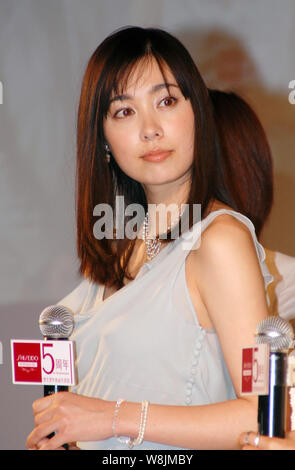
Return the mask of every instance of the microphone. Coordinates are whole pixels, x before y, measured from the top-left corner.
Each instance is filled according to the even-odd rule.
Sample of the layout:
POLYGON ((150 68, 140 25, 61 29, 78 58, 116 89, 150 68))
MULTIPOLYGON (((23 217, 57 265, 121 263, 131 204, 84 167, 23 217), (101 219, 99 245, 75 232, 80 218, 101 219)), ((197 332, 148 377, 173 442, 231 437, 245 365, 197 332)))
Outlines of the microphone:
MULTIPOLYGON (((41 332, 44 337, 44 340, 67 340, 71 334, 73 330, 74 326, 73 316, 70 310, 63 306, 55 305, 45 308, 41 313, 39 319, 39 327, 41 332)), ((44 385, 44 396, 46 396, 63 391, 68 391, 68 386, 53 384, 55 385, 44 385)), ((68 449, 68 445, 64 444, 64 448, 68 449)), ((48 436, 50 438, 55 434, 53 433, 48 436)))
POLYGON ((256 343, 259 344, 263 343, 268 344, 270 349, 269 360, 269 390, 268 395, 260 395, 258 399, 258 430, 261 435, 265 435, 271 437, 285 437, 286 419, 287 387, 288 359, 288 349, 292 347, 294 343, 294 334, 293 329, 290 323, 278 316, 271 316, 262 321, 258 326, 256 330, 256 343))

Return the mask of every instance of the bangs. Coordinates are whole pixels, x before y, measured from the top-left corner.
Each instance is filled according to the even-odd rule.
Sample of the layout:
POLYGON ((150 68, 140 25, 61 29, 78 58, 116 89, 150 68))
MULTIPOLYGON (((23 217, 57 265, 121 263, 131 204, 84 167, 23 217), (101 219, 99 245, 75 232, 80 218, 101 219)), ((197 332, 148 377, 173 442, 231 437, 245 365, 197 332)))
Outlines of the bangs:
POLYGON ((188 85, 180 74, 177 69, 174 71, 170 64, 160 55, 151 50, 148 44, 145 54, 138 57, 135 57, 124 62, 122 57, 118 57, 118 61, 116 63, 112 58, 109 62, 113 65, 110 67, 106 66, 103 73, 104 77, 99 102, 100 111, 103 117, 106 118, 112 98, 117 95, 123 95, 135 76, 136 74, 136 79, 141 76, 152 63, 155 59, 159 68, 163 78, 163 82, 166 86, 168 94, 170 94, 169 85, 166 76, 167 67, 174 77, 176 82, 185 98, 185 99, 190 98, 190 93, 188 87, 188 85))

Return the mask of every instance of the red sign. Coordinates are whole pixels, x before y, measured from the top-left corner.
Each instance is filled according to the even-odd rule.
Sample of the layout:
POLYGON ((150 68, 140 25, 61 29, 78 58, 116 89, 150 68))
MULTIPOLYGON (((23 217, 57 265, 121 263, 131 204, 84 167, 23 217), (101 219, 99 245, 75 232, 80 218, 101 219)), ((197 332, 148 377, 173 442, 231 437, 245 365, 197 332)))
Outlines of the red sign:
POLYGON ((41 364, 41 358, 40 343, 27 343, 21 342, 19 343, 13 343, 13 355, 14 377, 16 382, 35 382, 42 383, 41 364))

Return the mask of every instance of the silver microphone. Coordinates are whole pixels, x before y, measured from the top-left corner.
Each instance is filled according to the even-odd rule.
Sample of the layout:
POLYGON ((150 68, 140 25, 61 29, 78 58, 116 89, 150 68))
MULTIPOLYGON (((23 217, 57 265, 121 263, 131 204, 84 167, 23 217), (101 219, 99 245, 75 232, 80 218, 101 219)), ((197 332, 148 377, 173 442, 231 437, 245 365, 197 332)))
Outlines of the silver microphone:
POLYGON ((270 316, 264 320, 258 325, 255 335, 257 344, 268 344, 270 349, 269 360, 269 391, 268 395, 260 395, 258 403, 258 429, 260 434, 272 437, 285 437, 286 419, 287 383, 288 361, 288 350, 294 346, 294 332, 290 323, 278 316, 270 316))
POLYGON ((278 316, 269 316, 259 324, 256 330, 255 337, 256 335, 256 343, 259 344, 263 343, 265 344, 269 344, 271 352, 283 351, 287 351, 294 346, 294 332, 291 324, 287 321, 278 316))
POLYGON ((71 311, 67 308, 63 306, 57 305, 53 305, 45 308, 41 313, 39 319, 39 327, 42 334, 45 338, 56 339, 67 339, 71 334, 73 330, 74 326, 73 315, 71 311))

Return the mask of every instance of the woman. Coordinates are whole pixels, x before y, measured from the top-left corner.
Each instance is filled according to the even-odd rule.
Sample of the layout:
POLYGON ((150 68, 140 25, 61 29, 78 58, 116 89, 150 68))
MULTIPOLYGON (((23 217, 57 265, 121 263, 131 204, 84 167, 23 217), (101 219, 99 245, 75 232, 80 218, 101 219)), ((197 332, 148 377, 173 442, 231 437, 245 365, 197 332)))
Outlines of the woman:
MULTIPOLYGON (((74 311, 75 327, 72 339, 76 342, 79 381, 72 393, 62 393, 37 400, 33 405, 36 426, 26 441, 29 448, 56 449, 66 442, 77 441, 80 449, 173 449, 182 448, 205 449, 233 449, 239 447, 239 435, 245 429, 256 429, 257 398, 240 396, 241 348, 252 343, 256 325, 268 315, 265 288, 270 279, 264 260, 263 249, 256 239, 254 227, 248 218, 232 210, 234 203, 224 184, 210 97, 196 67, 187 51, 177 39, 161 30, 130 27, 114 33, 101 44, 91 57, 83 80, 78 119, 77 209, 77 231, 80 272, 86 279, 61 303, 74 311), (106 203, 115 209, 116 196, 124 196, 124 209, 135 203, 144 208, 145 219, 135 238, 122 236, 110 237, 111 227, 105 237, 93 235, 93 207, 106 203), (184 202, 190 208, 197 204, 201 205, 201 221, 195 220, 193 211, 185 211, 181 219, 188 215, 189 229, 174 240, 173 233, 181 221, 174 215, 165 215, 167 237, 162 241, 163 224, 149 216, 149 209, 172 206, 179 209, 184 202), (54 431, 56 435, 49 440, 45 437, 54 431)), ((123 217, 125 230, 130 219, 123 217)), ((123 218, 118 210, 114 218, 123 218)))

